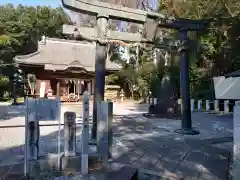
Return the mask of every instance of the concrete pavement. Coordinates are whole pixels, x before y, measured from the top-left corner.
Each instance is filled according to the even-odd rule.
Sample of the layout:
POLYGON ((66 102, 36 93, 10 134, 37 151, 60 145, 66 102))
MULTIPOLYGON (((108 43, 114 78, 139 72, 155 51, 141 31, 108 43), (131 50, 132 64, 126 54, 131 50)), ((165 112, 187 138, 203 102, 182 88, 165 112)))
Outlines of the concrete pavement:
MULTIPOLYGON (((193 127, 200 131, 200 134, 195 136, 185 136, 174 133, 174 130, 180 127, 181 122, 178 120, 171 120, 155 118, 151 119, 145 118, 140 114, 147 111, 147 105, 127 104, 129 105, 120 104, 115 106, 114 131, 114 143, 112 155, 113 161, 112 166, 116 165, 120 166, 125 165, 139 168, 144 179, 163 179, 180 180, 181 178, 187 180, 225 180, 228 172, 228 162, 232 153, 232 144, 233 118, 230 116, 217 116, 213 114, 198 112, 192 114, 193 118, 193 127)), ((22 165, 20 164, 23 160, 24 148, 23 149, 24 139, 24 128, 5 128, 0 130, 0 171, 1 177, 12 171, 22 171, 22 165), (16 164, 14 167, 12 164, 16 164)), ((56 153, 57 135, 57 127, 41 127, 40 148, 41 154, 52 153, 56 153)), ((8 118, 0 120, 0 125, 15 124, 24 124, 23 108, 11 110, 19 113, 18 115, 8 118)), ((81 108, 81 105, 72 106, 65 106, 65 109, 78 112, 81 108)), ((77 147, 80 147, 81 125, 77 126, 77 147)), ((96 171, 93 176, 104 179, 105 174, 104 171, 96 171)), ((61 144, 63 147, 63 138, 61 138, 61 144)))

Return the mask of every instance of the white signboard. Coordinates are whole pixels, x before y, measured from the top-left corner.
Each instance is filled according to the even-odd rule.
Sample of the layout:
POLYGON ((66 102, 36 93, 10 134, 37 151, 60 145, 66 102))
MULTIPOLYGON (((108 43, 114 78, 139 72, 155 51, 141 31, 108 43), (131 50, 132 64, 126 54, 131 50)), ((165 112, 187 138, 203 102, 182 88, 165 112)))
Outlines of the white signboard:
POLYGON ((61 102, 59 98, 59 100, 53 99, 27 99, 27 107, 28 121, 58 121, 60 117, 60 112, 61 102))
POLYGON ((215 98, 218 99, 224 99, 229 100, 233 99, 234 100, 238 100, 240 99, 240 95, 239 91, 240 87, 240 77, 236 77, 232 78, 233 77, 225 78, 224 76, 221 76, 217 77, 213 77, 214 84, 215 98))

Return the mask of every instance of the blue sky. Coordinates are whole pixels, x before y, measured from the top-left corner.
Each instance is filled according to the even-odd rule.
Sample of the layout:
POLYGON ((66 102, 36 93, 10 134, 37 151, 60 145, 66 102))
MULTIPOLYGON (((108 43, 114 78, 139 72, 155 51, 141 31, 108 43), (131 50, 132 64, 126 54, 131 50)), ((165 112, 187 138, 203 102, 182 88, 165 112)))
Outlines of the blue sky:
MULTIPOLYGON (((21 4, 24 5, 36 6, 40 5, 44 5, 48 6, 55 7, 61 6, 61 0, 0 0, 0 4, 4 4, 11 3, 15 5, 21 4)), ((154 8, 156 8, 157 2, 157 0, 151 0, 150 2, 152 3, 154 8)))
POLYGON ((11 3, 15 5, 21 4, 24 5, 36 6, 40 5, 44 5, 53 7, 57 7, 61 5, 61 0, 0 0, 0 4, 2 5, 4 4, 11 3))

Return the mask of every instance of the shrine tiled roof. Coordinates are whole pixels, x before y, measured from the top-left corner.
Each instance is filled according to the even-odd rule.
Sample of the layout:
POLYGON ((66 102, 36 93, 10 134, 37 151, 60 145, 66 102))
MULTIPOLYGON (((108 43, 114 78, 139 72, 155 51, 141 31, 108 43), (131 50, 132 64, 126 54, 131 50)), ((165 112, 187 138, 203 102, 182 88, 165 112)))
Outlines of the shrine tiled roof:
MULTIPOLYGON (((46 70, 55 70, 53 71, 61 70, 65 70, 70 67, 79 67, 89 72, 95 72, 95 66, 96 42, 87 42, 62 39, 48 38, 42 38, 38 45, 38 50, 32 54, 16 56, 15 58, 16 62, 20 64, 37 65, 43 65, 46 70)), ((106 70, 111 71, 116 71, 120 70, 120 66, 113 62, 108 59, 106 61, 106 70)))

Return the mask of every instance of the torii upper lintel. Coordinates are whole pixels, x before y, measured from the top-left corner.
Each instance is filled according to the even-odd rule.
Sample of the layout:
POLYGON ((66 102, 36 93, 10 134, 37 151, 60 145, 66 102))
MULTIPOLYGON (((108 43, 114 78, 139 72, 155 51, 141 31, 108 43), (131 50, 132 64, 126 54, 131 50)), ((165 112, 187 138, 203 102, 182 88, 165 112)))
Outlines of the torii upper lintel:
POLYGON ((105 15, 109 16, 111 18, 115 18, 121 20, 125 20, 130 22, 134 22, 145 23, 147 17, 156 19, 161 18, 166 18, 166 16, 161 14, 155 13, 156 12, 145 11, 137 9, 125 7, 119 5, 111 4, 95 0, 62 0, 62 2, 63 6, 74 11, 81 12, 86 14, 95 15, 95 16, 104 14, 105 15))

